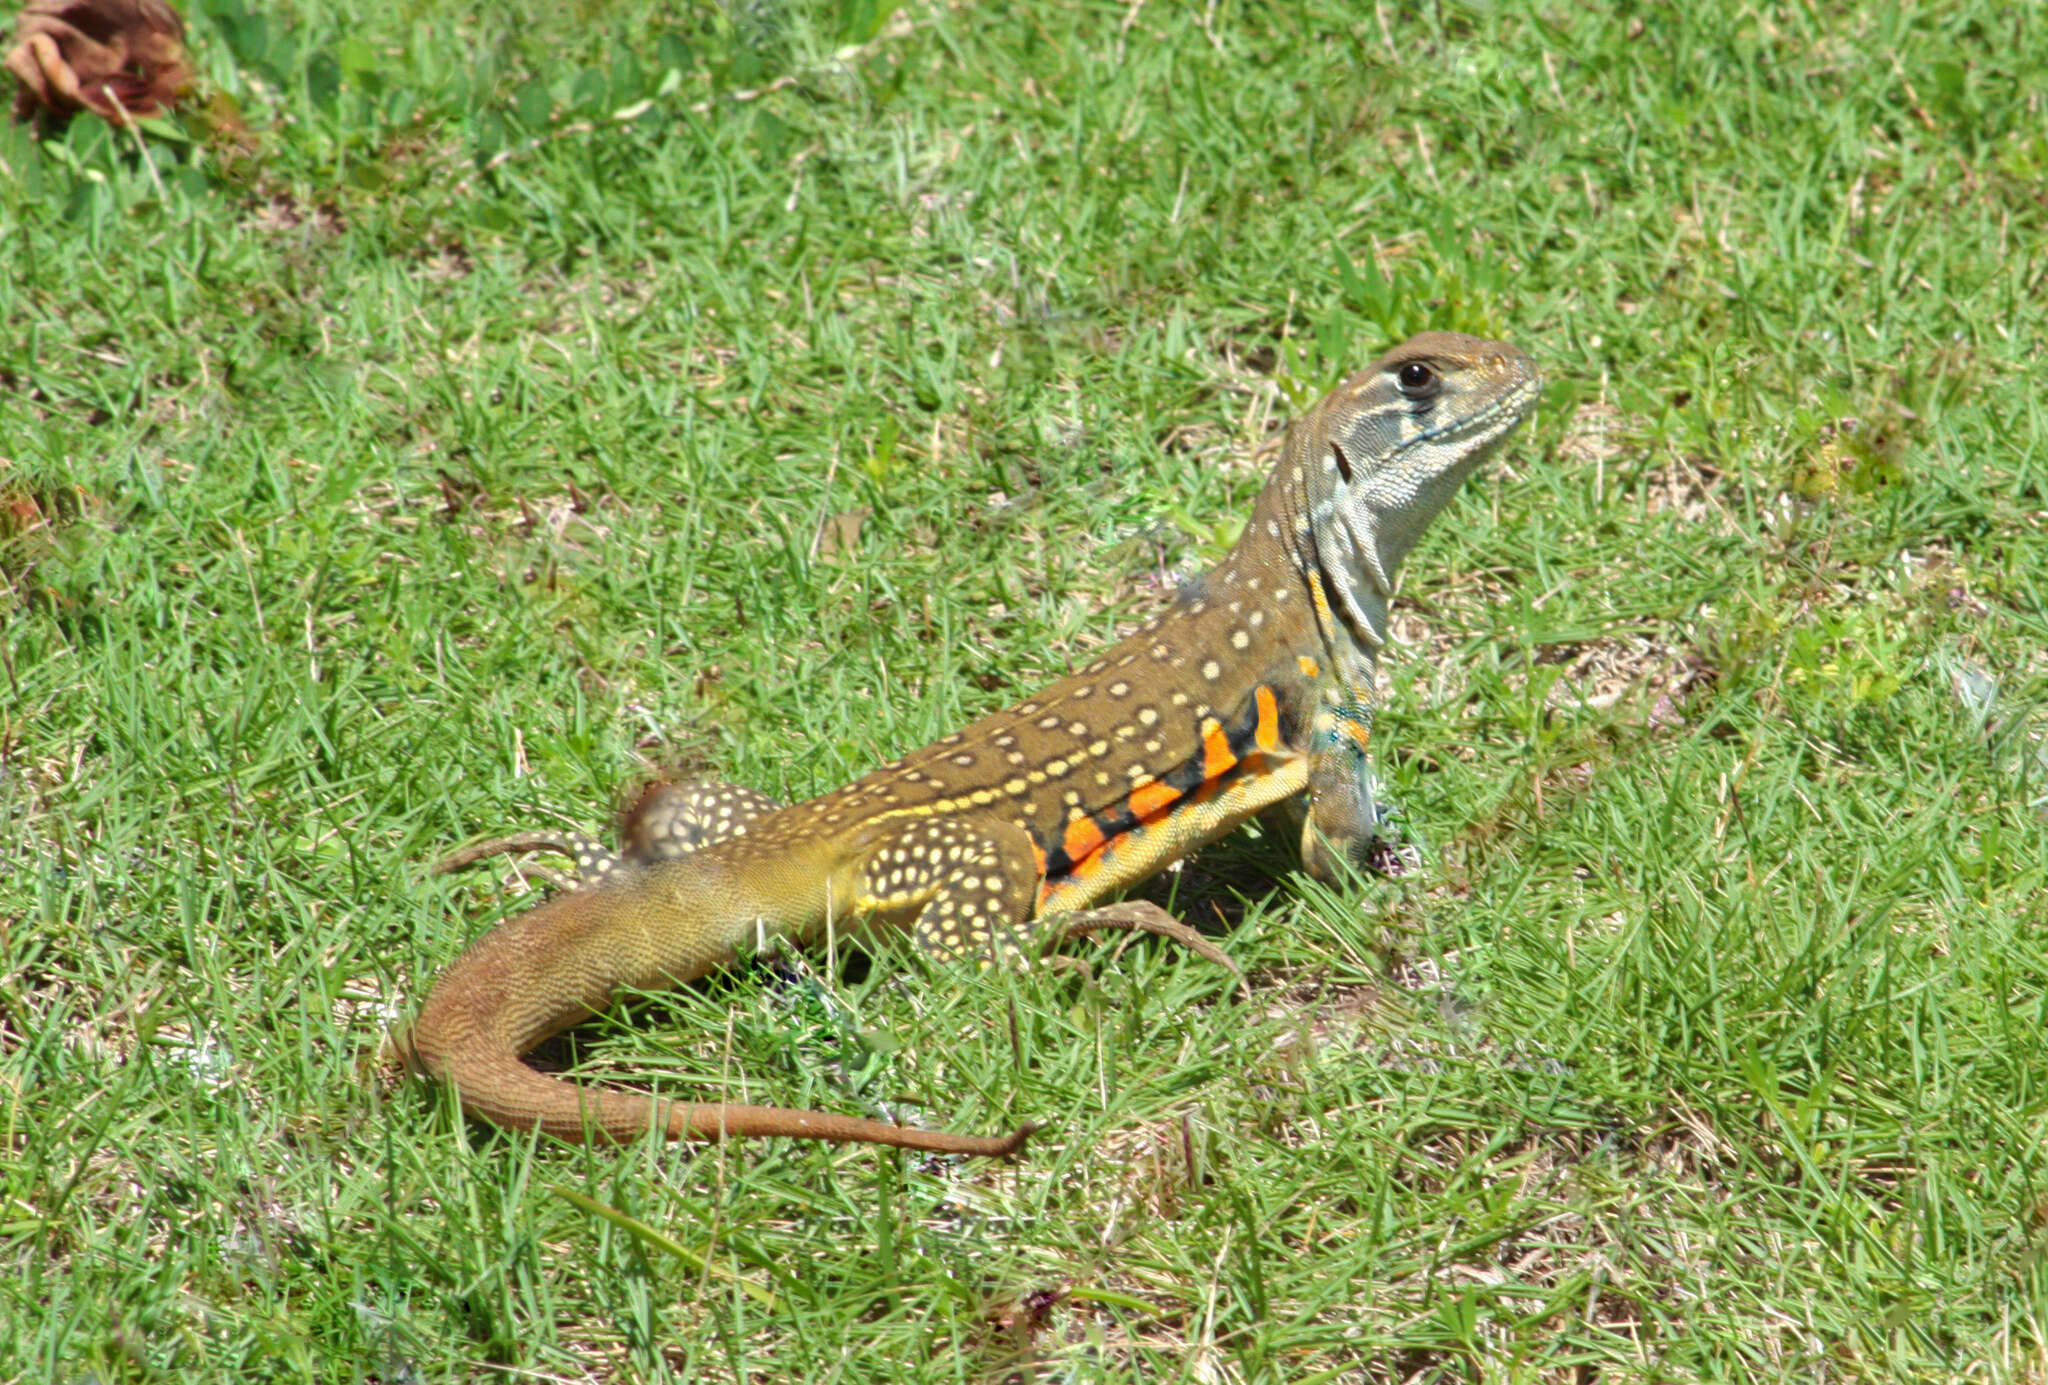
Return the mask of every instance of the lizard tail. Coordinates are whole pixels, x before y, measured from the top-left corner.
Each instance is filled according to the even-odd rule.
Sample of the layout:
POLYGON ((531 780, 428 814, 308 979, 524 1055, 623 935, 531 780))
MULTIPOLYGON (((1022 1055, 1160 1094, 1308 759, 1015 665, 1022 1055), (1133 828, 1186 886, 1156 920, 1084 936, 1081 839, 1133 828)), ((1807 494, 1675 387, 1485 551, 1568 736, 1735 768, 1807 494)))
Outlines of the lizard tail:
POLYGON ((641 896, 612 883, 601 889, 564 894, 499 926, 467 949, 436 982, 411 1029, 395 1041, 412 1070, 453 1088, 465 1114, 510 1130, 536 1130, 565 1142, 639 1140, 654 1126, 673 1139, 719 1140, 730 1137, 773 1136, 873 1143, 938 1153, 1004 1157, 1019 1150, 1035 1127, 1027 1123, 1005 1137, 974 1137, 915 1129, 876 1120, 791 1108, 717 1102, 682 1101, 580 1085, 541 1073, 524 1062, 521 1056, 546 1039, 607 1009, 620 988, 652 989, 688 982, 730 959, 729 955, 652 956, 644 944, 658 932, 640 926, 633 905, 641 896))

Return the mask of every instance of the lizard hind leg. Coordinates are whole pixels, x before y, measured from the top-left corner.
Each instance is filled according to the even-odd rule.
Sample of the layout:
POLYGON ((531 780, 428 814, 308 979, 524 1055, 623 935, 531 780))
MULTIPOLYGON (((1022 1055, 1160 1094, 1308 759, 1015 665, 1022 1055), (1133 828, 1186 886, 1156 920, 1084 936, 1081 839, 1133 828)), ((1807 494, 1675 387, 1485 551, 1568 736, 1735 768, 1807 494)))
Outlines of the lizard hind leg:
POLYGON ((651 785, 625 814, 621 824, 621 854, 629 860, 645 863, 674 858, 746 833, 757 820, 780 810, 783 804, 753 789, 712 780, 691 780, 651 785))
POLYGON ((487 859, 498 855, 525 856, 537 853, 550 853, 566 857, 576 865, 573 876, 546 866, 525 865, 522 869, 559 891, 575 890, 598 880, 616 868, 619 859, 600 842, 583 834, 545 831, 514 834, 473 844, 444 855, 430 868, 433 875, 444 875, 466 870, 487 859))
POLYGON ((625 814, 621 826, 621 850, 615 853, 593 838, 581 834, 544 831, 520 833, 476 843, 444 856, 432 869, 436 875, 461 871, 493 856, 551 853, 569 858, 575 865, 574 876, 546 867, 527 868, 560 892, 587 887, 605 878, 624 864, 648 864, 681 856, 746 832, 753 822, 780 809, 780 803, 751 789, 709 779, 651 785, 625 814))

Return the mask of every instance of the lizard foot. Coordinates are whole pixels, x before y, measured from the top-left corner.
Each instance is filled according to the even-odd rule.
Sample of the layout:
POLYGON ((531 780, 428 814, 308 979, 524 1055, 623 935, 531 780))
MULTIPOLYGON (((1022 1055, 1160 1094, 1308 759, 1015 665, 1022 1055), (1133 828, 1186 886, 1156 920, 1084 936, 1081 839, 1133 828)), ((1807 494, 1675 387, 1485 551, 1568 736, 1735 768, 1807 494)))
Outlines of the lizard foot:
POLYGON ((576 863, 577 873, 573 877, 548 867, 527 866, 526 871, 558 890, 573 889, 597 879, 616 866, 616 857, 592 839, 576 834, 542 831, 515 834, 470 845, 447 854, 433 865, 431 874, 442 875, 463 871, 493 856, 549 852, 568 857, 576 863))
POLYGON ((1236 962, 1197 930, 1148 901, 1133 900, 1081 912, 1059 920, 1052 936, 1054 942, 1061 943, 1103 932, 1147 933, 1173 940, 1198 955, 1227 969, 1243 987, 1245 983, 1243 971, 1236 962))

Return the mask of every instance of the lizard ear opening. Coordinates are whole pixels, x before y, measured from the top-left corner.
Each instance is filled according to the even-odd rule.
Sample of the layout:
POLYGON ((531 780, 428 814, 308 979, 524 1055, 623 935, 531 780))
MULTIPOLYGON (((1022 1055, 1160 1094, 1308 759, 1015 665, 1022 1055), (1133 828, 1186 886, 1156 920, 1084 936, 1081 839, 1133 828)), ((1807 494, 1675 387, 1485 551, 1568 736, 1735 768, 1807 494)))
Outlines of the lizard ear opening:
POLYGON ((1347 484, 1353 482, 1354 478, 1353 468, 1341 445, 1333 442, 1330 445, 1332 455, 1343 479, 1347 484))

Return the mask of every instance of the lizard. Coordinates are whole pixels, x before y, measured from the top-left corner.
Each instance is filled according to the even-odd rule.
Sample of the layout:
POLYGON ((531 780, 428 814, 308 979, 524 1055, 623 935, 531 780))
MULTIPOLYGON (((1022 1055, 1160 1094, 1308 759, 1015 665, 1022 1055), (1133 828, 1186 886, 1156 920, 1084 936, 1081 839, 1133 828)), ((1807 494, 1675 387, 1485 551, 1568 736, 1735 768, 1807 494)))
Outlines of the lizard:
POLYGON ((1268 809, 1295 806, 1305 869, 1325 879, 1367 859, 1380 819, 1366 754, 1376 669, 1398 568, 1427 526, 1534 406, 1543 382, 1532 360, 1516 346, 1436 331, 1416 336, 1347 378, 1289 429, 1244 530, 1222 561, 1133 634, 1042 690, 824 796, 786 807, 753 790, 710 782, 656 787, 625 817, 618 854, 586 838, 534 832, 466 848, 440 863, 452 870, 500 852, 547 849, 569 853, 579 868, 570 886, 476 939, 437 979, 399 1049, 414 1069, 451 1086, 468 1116, 569 1141, 633 1141, 655 1127, 672 1139, 783 1135, 995 1157, 1016 1152, 1035 1127, 983 1138, 794 1108, 677 1099, 578 1084, 534 1070, 522 1057, 548 1037, 607 1010, 621 994, 683 985, 736 961, 741 948, 780 938, 802 945, 848 925, 907 925, 917 946, 942 958, 1026 966, 1050 943, 1113 929, 1158 932, 1227 962, 1209 941, 1149 901, 1103 902, 1268 809))

